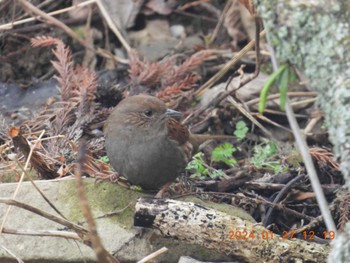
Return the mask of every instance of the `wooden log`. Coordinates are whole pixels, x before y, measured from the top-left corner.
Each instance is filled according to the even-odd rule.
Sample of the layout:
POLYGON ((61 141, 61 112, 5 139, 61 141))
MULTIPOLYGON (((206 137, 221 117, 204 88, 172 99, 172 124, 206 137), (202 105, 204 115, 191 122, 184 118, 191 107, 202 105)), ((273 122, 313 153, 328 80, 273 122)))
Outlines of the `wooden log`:
POLYGON ((134 218, 134 225, 140 227, 151 228, 159 230, 162 235, 198 244, 224 253, 231 256, 235 259, 240 259, 246 262, 326 262, 329 251, 329 246, 289 237, 284 238, 278 235, 258 224, 253 223, 231 215, 193 203, 172 200, 140 198, 136 205, 136 210, 134 218))

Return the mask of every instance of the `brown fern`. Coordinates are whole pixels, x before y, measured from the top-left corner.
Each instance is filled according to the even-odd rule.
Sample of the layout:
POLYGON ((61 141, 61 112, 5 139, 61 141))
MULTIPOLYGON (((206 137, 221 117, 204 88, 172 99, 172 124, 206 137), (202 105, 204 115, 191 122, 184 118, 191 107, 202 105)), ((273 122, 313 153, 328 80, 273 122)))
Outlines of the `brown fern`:
POLYGON ((162 60, 164 61, 158 62, 150 63, 146 61, 141 61, 137 53, 133 51, 130 56, 129 71, 129 75, 133 85, 144 85, 150 87, 154 87, 159 84, 160 84, 162 79, 171 69, 174 66, 175 62, 173 59, 169 58, 162 60))
POLYGON ((350 193, 348 192, 346 192, 341 198, 341 200, 339 206, 340 216, 339 216, 337 228, 341 231, 343 231, 347 222, 349 221, 350 200, 350 193))
POLYGON ((179 103, 179 99, 186 97, 189 97, 190 94, 194 89, 198 85, 195 83, 199 80, 199 76, 192 74, 193 75, 189 75, 180 81, 169 86, 163 89, 156 94, 157 97, 161 99, 169 105, 170 107, 175 108, 177 107, 179 103))
POLYGON ((33 47, 44 47, 54 45, 57 47, 52 50, 53 54, 57 57, 57 61, 51 61, 54 67, 57 71, 59 75, 55 77, 58 80, 59 84, 62 101, 67 101, 71 96, 72 88, 71 83, 73 76, 73 62, 72 55, 70 49, 66 47, 64 43, 59 39, 54 38, 50 37, 38 37, 30 40, 33 47))
POLYGON ((208 57, 212 55, 212 52, 205 50, 204 51, 200 51, 192 55, 189 59, 185 60, 182 64, 175 68, 171 71, 166 74, 164 78, 163 86, 170 86, 178 82, 180 82, 186 77, 189 75, 193 74, 193 71, 199 67, 208 57))
POLYGON ((39 36, 31 39, 31 43, 32 47, 44 47, 48 46, 57 45, 61 42, 62 44, 62 41, 56 38, 55 38, 48 36, 39 36))
POLYGON ((69 167, 74 164, 75 157, 77 153, 77 149, 76 144, 82 136, 85 127, 89 127, 89 123, 95 120, 99 114, 97 110, 97 105, 94 100, 97 87, 96 78, 94 73, 80 67, 74 68, 71 51, 61 40, 50 37, 39 37, 31 40, 32 47, 44 47, 54 45, 53 53, 57 60, 51 62, 58 73, 57 79, 61 95, 61 101, 54 103, 51 109, 44 110, 39 116, 25 123, 23 127, 26 127, 27 132, 31 132, 40 129, 45 129, 48 136, 64 135, 43 142, 38 156, 46 157, 48 158, 35 158, 41 162, 31 163, 40 171, 40 163, 46 172, 51 169, 52 174, 63 176, 70 172, 68 169, 62 169, 62 167, 69 167))
POLYGON ((154 94, 154 89, 158 89, 156 92, 156 96, 160 98, 164 101, 173 106, 178 106, 183 97, 190 97, 190 94, 197 85, 197 83, 200 78, 194 71, 212 54, 210 51, 200 51, 194 54, 177 67, 175 56, 170 57, 158 62, 150 63, 146 61, 141 61, 136 51, 131 52, 129 74, 132 84, 129 93, 136 94, 143 92, 147 92, 147 88, 150 93, 154 94))
POLYGON ((339 163, 336 161, 334 156, 332 152, 323 148, 318 147, 314 147, 309 150, 311 155, 320 165, 324 166, 328 166, 335 170, 335 171, 339 171, 339 163))

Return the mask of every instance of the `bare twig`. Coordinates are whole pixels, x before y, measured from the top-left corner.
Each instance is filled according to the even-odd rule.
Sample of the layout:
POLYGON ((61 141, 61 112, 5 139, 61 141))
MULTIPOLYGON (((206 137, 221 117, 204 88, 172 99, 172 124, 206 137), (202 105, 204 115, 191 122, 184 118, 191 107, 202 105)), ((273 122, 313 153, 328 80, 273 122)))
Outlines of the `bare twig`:
POLYGON ((61 218, 32 206, 18 201, 13 199, 4 198, 0 198, 0 203, 2 203, 6 204, 10 206, 14 206, 19 207, 26 210, 43 217, 62 225, 67 227, 68 228, 74 230, 85 242, 85 238, 84 238, 87 234, 88 233, 87 229, 84 228, 65 219, 61 218))
MULTIPOLYGON (((297 91, 299 92, 289 92, 287 93, 288 97, 314 97, 318 94, 315 92, 301 92, 297 91)), ((261 98, 256 98, 246 102, 244 103, 248 106, 250 106, 259 103, 260 99, 261 98)), ((280 97, 280 93, 276 94, 272 94, 267 97, 267 101, 270 100, 277 99, 280 97)))
MULTIPOLYGON (((51 16, 56 15, 70 11, 75 9, 78 8, 89 5, 96 2, 96 0, 87 0, 87 1, 74 5, 70 6, 70 7, 58 10, 48 13, 46 14, 51 16)), ((11 29, 15 26, 27 23, 38 19, 38 17, 32 17, 28 18, 20 20, 5 24, 1 25, 0 26, 0 31, 4 30, 8 30, 11 29)))
POLYGON ((111 19, 110 16, 104 6, 101 2, 100 0, 96 0, 96 2, 100 10, 110 29, 112 30, 119 40, 128 53, 129 54, 131 50, 131 47, 120 32, 118 28, 116 27, 114 23, 111 19))
POLYGON ((65 31, 66 33, 80 44, 86 48, 95 52, 99 55, 103 57, 109 58, 121 63, 129 63, 124 59, 118 58, 107 51, 103 51, 100 49, 95 50, 91 45, 89 45, 82 39, 71 29, 66 25, 57 19, 49 15, 25 0, 18 0, 22 7, 26 10, 33 13, 47 21, 47 22, 52 24, 65 31))
POLYGON ((259 113, 257 113, 256 116, 258 118, 277 127, 291 133, 293 132, 289 129, 270 119, 259 113))
POLYGON ((46 13, 25 0, 18 0, 19 4, 20 3, 24 10, 28 11, 26 12, 31 12, 58 27, 64 30, 65 32, 79 43, 87 48, 92 49, 94 48, 87 45, 84 40, 79 37, 76 33, 63 23, 57 19, 46 13))
POLYGON ((83 142, 78 154, 78 158, 77 167, 75 174, 76 174, 77 186, 77 192, 83 214, 88 224, 89 231, 88 236, 97 257, 98 262, 102 263, 106 262, 115 263, 119 263, 119 260, 113 257, 104 247, 102 243, 98 234, 96 224, 94 219, 92 215, 91 209, 86 195, 81 175, 83 170, 83 166, 85 162, 86 148, 86 144, 83 142))
POLYGON ((224 18, 226 14, 233 2, 231 1, 233 0, 228 0, 222 12, 221 13, 219 20, 213 32, 210 37, 210 41, 209 39, 208 44, 209 45, 214 42, 215 39, 218 33, 220 28, 222 25, 224 18))
MULTIPOLYGON (((277 195, 274 199, 272 203, 275 204, 279 203, 282 198, 287 191, 292 187, 294 183, 298 182, 300 180, 305 177, 305 174, 301 174, 299 175, 288 182, 284 187, 277 195)), ((268 210, 265 217, 263 221, 263 225, 266 227, 270 222, 270 218, 274 208, 274 206, 271 206, 268 210)))
MULTIPOLYGON (((243 56, 251 49, 256 45, 256 41, 257 40, 253 39, 234 57, 228 62, 225 65, 222 69, 205 83, 201 88, 196 91, 196 96, 199 97, 203 94, 205 90, 211 87, 224 75, 235 65, 236 65, 243 56)), ((259 35, 260 38, 264 36, 265 35, 265 31, 263 30, 259 35)))
POLYGON ((169 250, 165 247, 162 247, 162 248, 156 251, 145 257, 141 260, 136 263, 145 263, 151 260, 164 253, 168 251, 169 250))
MULTIPOLYGON (((206 89, 210 87, 238 61, 253 45, 255 45, 256 57, 256 67, 254 73, 248 77, 240 81, 237 88, 232 90, 228 90, 219 95, 210 102, 207 106, 203 107, 198 110, 191 116, 184 120, 184 125, 189 123, 211 107, 215 107, 217 105, 226 98, 232 94, 238 89, 242 87, 249 82, 258 76, 260 69, 260 47, 259 38, 265 35, 263 30, 259 35, 260 21, 256 17, 256 39, 252 41, 241 50, 236 57, 235 57, 229 62, 225 65, 223 69, 219 72, 198 90, 196 96, 200 96, 206 89)), ((267 136, 271 137, 271 135, 265 128, 263 131, 267 136)))
POLYGON ((24 263, 24 261, 19 258, 11 251, 7 248, 5 246, 1 245, 2 248, 13 257, 16 259, 18 263, 24 263))
POLYGON ((287 100, 286 105, 286 111, 288 120, 293 131, 294 136, 302 157, 312 185, 314 191, 316 195, 316 198, 318 203, 326 225, 328 230, 328 231, 332 231, 336 232, 336 227, 331 214, 329 210, 328 204, 324 194, 315 168, 309 151, 306 143, 305 139, 301 133, 299 126, 295 118, 293 110, 290 104, 289 100, 287 100))
POLYGON ((76 240, 81 241, 81 237, 76 233, 66 231, 56 230, 34 230, 36 231, 30 230, 23 230, 8 228, 3 228, 3 233, 16 235, 33 236, 43 236, 54 237, 58 237, 76 240))
POLYGON ((35 183, 27 171, 18 163, 17 163, 19 168, 24 172, 29 180, 33 186, 38 192, 46 202, 55 212, 59 214, 62 218, 67 219, 54 205, 44 194, 40 189, 35 183))
POLYGON ((238 110, 254 124, 263 131, 263 132, 271 137, 272 135, 267 129, 252 116, 246 109, 231 96, 227 97, 228 101, 229 102, 238 110))
MULTIPOLYGON (((297 122, 292 108, 288 99, 287 98, 285 106, 287 117, 294 135, 297 144, 304 162, 311 184, 316 195, 316 198, 318 203, 328 231, 334 231, 336 234, 336 227, 331 214, 329 208, 327 201, 324 194, 314 165, 305 139, 301 133, 299 126, 297 122)), ((267 35, 267 39, 270 47, 272 64, 274 71, 278 71, 278 65, 273 48, 267 35)))
MULTIPOLYGON (((33 153, 33 151, 39 142, 40 141, 36 141, 36 142, 31 148, 30 146, 30 151, 24 167, 24 170, 27 170, 28 167, 30 162, 31 157, 33 153)), ((18 193, 22 182, 24 178, 25 173, 23 171, 14 193, 13 194, 12 198, 15 199, 18 193)), ((0 237, 3 229, 9 214, 11 210, 11 205, 7 210, 3 218, 2 225, 1 223, 0 230, 0 237)), ((40 133, 39 139, 44 135, 45 131, 46 130, 42 130, 41 135, 40 133)))

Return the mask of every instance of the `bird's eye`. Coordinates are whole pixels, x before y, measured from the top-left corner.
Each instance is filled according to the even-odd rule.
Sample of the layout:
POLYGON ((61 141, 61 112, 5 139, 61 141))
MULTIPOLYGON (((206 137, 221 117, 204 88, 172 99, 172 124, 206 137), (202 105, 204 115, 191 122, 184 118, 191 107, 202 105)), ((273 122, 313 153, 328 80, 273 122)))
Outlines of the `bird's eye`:
POLYGON ((145 116, 150 117, 154 114, 153 113, 151 110, 145 110, 144 113, 145 116))

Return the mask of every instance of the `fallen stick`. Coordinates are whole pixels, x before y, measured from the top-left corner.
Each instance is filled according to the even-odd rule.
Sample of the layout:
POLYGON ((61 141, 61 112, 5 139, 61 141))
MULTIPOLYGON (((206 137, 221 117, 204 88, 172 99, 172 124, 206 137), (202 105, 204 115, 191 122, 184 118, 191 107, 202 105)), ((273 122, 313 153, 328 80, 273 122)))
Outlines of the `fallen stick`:
POLYGON ((299 262, 298 260, 310 262, 326 262, 330 247, 327 245, 322 245, 294 238, 290 234, 283 237, 278 235, 258 224, 253 223, 231 215, 193 203, 171 200, 140 198, 136 204, 136 209, 134 219, 134 225, 136 226, 155 229, 159 230, 162 235, 175 238, 204 246, 213 249, 231 256, 236 259, 241 259, 245 262, 299 262))

